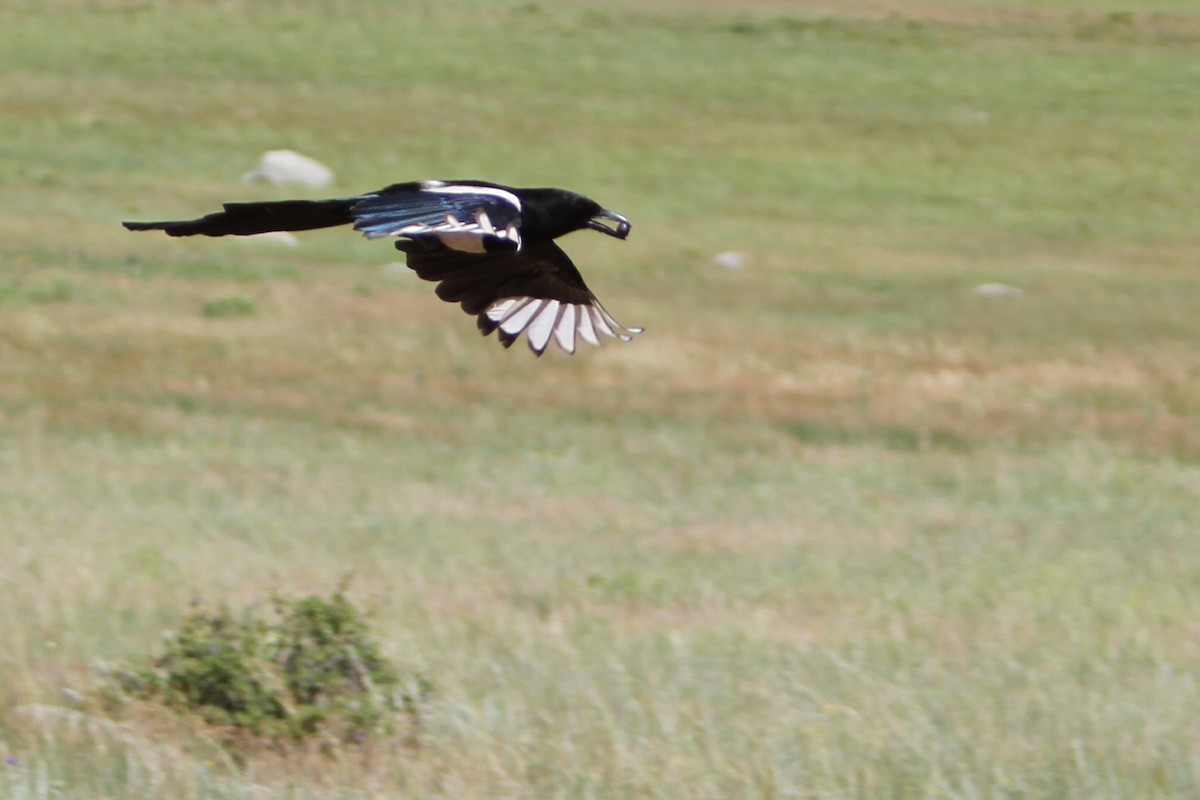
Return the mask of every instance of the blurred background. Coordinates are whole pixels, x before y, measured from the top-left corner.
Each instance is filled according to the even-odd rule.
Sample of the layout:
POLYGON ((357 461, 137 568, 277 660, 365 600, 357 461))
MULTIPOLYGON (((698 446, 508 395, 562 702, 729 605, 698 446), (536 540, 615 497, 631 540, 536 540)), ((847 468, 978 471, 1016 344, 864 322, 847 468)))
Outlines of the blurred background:
POLYGON ((1200 795, 1200 271, 1200 11, 1193 0, 705 0, 373 3, 368 0, 7 0, 0 9, 0 548, 0 786, 8 797, 1186 798, 1200 795), (103 666, 150 652, 193 600, 239 606, 342 586, 368 612, 386 654, 434 684, 419 740, 375 755, 214 757, 200 734, 136 716, 108 722, 90 699, 103 666), (178 239, 123 231, 121 219, 192 219, 230 200, 348 195, 427 177, 575 189, 633 220, 630 239, 575 235, 563 243, 616 319, 648 330, 634 342, 535 359, 522 344, 506 352, 410 273, 390 246, 335 229, 280 240, 178 239), (319 159, 334 175, 323 188, 243 182, 265 151, 285 148, 319 159))

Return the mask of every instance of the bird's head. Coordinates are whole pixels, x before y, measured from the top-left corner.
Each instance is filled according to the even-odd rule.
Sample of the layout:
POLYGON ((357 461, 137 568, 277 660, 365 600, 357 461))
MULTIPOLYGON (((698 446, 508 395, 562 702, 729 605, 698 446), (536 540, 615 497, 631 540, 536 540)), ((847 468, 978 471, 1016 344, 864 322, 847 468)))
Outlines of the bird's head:
POLYGON ((620 239, 626 239, 631 229, 631 223, 621 215, 606 209, 590 198, 561 189, 524 189, 517 192, 522 202, 522 233, 527 240, 531 237, 552 239, 573 231, 589 228, 620 239))

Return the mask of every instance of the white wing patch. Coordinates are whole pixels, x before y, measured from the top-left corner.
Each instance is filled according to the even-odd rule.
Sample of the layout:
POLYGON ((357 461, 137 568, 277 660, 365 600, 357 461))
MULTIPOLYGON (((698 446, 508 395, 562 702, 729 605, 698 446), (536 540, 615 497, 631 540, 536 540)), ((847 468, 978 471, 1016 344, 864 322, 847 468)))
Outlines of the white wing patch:
POLYGON ((574 304, 552 299, 523 297, 509 298, 494 301, 483 313, 506 334, 515 337, 525 331, 529 348, 539 355, 543 353, 552 338, 567 354, 574 354, 578 338, 593 346, 599 346, 600 342, 597 332, 625 341, 630 341, 642 328, 622 326, 595 300, 587 304, 574 304))
POLYGON ((439 194, 463 194, 492 196, 503 200, 511 205, 519 212, 522 206, 519 198, 512 192, 495 187, 478 186, 454 184, 447 184, 441 181, 422 181, 421 186, 422 191, 427 191, 439 194))
POLYGON ((377 235, 403 237, 422 236, 434 236, 447 247, 466 253, 487 253, 485 242, 490 238, 514 243, 514 249, 521 249, 521 232, 513 223, 507 228, 501 229, 492 224, 491 218, 487 216, 486 210, 475 211, 475 222, 461 222, 451 213, 445 216, 445 221, 434 225, 417 222, 377 235))
POLYGON ((519 250, 521 246, 521 239, 519 231, 515 223, 503 229, 497 229, 492 223, 486 211, 479 208, 473 222, 462 222, 452 214, 446 214, 443 222, 433 225, 422 223, 412 223, 391 231, 379 234, 377 236, 387 235, 407 238, 417 235, 434 235, 445 247, 463 252, 480 253, 488 252, 485 242, 488 237, 513 243, 514 249, 519 250))

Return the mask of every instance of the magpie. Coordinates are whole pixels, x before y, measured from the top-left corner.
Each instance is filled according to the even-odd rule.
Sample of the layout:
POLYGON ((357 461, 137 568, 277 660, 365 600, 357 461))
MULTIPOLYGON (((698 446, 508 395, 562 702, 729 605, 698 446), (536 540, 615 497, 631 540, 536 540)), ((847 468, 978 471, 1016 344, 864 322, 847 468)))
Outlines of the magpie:
POLYGON ((437 283, 436 294, 445 301, 459 303, 464 311, 477 317, 477 325, 485 336, 494 332, 507 349, 525 332, 529 348, 540 357, 552 338, 567 354, 574 354, 577 340, 599 346, 600 334, 628 341, 643 329, 619 324, 590 291, 577 268, 554 240, 573 231, 588 228, 624 240, 632 227, 626 218, 577 193, 555 188, 517 188, 476 180, 426 180, 395 184, 374 192, 334 199, 225 203, 222 211, 187 221, 123 222, 132 231, 161 230, 172 236, 243 236, 269 232, 309 230, 351 224, 368 239, 396 237, 395 247, 406 254, 407 265, 423 279, 437 283))

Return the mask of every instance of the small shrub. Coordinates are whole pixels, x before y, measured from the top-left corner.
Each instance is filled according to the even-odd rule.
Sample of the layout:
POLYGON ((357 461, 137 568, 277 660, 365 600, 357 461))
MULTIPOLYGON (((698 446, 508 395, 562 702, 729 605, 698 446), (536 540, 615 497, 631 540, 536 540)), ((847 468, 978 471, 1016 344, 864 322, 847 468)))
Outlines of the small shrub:
POLYGON ((201 308, 203 316, 210 318, 228 318, 253 315, 257 309, 255 301, 247 296, 238 294, 225 296, 211 299, 205 302, 201 308))
POLYGON ((400 691, 401 679, 396 669, 380 654, 359 611, 339 592, 328 599, 312 596, 297 600, 275 599, 273 618, 264 621, 248 611, 192 609, 185 617, 179 631, 165 640, 165 651, 150 662, 116 674, 118 695, 160 702, 174 709, 198 714, 208 723, 230 727, 239 732, 298 740, 314 736, 358 744, 373 736, 393 736, 401 719, 409 723, 407 739, 411 744, 421 724, 421 709, 433 687, 424 678, 416 677, 407 692, 400 691))

